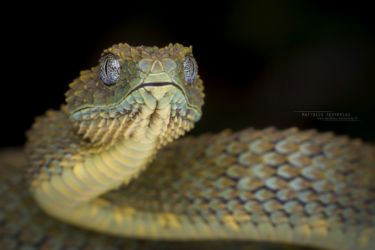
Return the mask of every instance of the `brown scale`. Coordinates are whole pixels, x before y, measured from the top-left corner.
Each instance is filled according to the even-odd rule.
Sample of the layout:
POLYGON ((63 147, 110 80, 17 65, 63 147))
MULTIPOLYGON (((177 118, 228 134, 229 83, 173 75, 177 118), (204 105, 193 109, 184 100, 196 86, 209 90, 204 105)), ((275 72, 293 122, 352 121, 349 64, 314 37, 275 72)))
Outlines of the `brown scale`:
POLYGON ((277 175, 278 175, 283 178, 288 179, 294 178, 300 174, 301 170, 302 169, 300 169, 288 164, 283 164, 277 168, 277 175))

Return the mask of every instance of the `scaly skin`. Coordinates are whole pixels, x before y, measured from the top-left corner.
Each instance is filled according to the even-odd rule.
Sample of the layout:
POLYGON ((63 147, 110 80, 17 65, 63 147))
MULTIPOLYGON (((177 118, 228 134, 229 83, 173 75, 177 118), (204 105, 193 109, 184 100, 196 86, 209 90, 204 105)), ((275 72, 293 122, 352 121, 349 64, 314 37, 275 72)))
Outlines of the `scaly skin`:
POLYGON ((146 239, 171 240, 185 240, 176 248, 187 247, 254 247, 238 240, 277 242, 336 249, 372 249, 375 245, 375 195, 374 147, 345 137, 295 129, 279 130, 271 128, 260 130, 249 129, 235 133, 228 131, 218 134, 182 139, 161 148, 189 130, 200 117, 203 100, 203 86, 198 74, 191 81, 184 70, 184 60, 192 54, 191 49, 177 44, 160 49, 155 47, 133 47, 121 43, 105 51, 100 66, 81 72, 81 76, 72 83, 67 94, 67 104, 58 111, 48 111, 45 116, 38 118, 29 133, 26 149, 28 159, 19 151, 2 152, 1 179, 0 191, 3 195, 1 207, 5 208, 0 216, 2 238, 0 242, 7 249, 18 249, 27 246, 33 249, 95 249, 144 249, 157 246, 162 248, 173 247, 178 243, 131 241, 80 230, 48 217, 33 203, 32 196, 46 213, 63 221, 105 234, 146 239), (108 84, 99 76, 102 68, 112 64, 102 62, 110 52, 121 66, 116 82, 108 84), (29 166, 30 194, 25 191, 22 174, 29 166), (192 240, 201 240, 197 243, 186 243, 192 240), (225 243, 217 240, 234 240, 225 243))

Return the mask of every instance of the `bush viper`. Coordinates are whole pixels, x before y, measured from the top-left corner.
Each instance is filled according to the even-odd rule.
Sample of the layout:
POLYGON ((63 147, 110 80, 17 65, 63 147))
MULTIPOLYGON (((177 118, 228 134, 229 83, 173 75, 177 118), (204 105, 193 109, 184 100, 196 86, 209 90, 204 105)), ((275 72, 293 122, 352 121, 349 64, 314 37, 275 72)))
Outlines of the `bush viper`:
POLYGON ((104 51, 97 66, 83 72, 71 83, 66 95, 66 103, 58 110, 51 110, 37 119, 27 135, 26 154, 15 148, 1 152, 1 201, 0 228, 2 249, 130 249, 161 248, 226 247, 236 249, 247 246, 253 248, 253 242, 274 242, 337 249, 375 249, 374 227, 375 223, 374 147, 357 140, 313 130, 301 131, 295 128, 280 130, 273 128, 258 130, 250 128, 239 132, 225 131, 221 133, 176 139, 192 128, 201 117, 204 94, 203 85, 191 48, 174 43, 162 48, 117 44, 104 51), (91 230, 86 231, 68 225, 59 220, 91 230), (148 239, 152 241, 131 240, 131 238, 148 239), (58 219, 49 218, 46 213, 58 219), (107 234, 126 237, 114 237, 107 234))

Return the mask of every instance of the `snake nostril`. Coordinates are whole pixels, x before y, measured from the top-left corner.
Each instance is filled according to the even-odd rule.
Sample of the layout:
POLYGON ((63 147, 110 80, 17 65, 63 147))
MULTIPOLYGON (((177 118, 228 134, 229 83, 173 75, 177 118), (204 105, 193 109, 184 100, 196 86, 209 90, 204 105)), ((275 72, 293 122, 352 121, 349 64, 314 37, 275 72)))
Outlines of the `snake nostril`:
POLYGON ((175 61, 169 58, 165 58, 163 59, 162 60, 163 66, 165 71, 168 72, 170 72, 176 69, 177 67, 177 65, 175 61))
POLYGON ((153 63, 153 60, 149 59, 144 59, 140 60, 138 64, 140 69, 145 73, 148 73, 150 70, 153 63))

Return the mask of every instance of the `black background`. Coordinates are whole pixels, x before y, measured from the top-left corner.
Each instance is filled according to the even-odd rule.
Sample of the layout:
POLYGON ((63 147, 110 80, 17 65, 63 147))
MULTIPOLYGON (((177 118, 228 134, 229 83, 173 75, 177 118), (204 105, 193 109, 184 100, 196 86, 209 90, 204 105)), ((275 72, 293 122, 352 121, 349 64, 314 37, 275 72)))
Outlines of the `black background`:
POLYGON ((206 89, 206 101, 203 118, 192 133, 216 132, 226 128, 239 129, 251 126, 260 128, 272 125, 282 128, 293 126, 334 131, 339 134, 348 134, 353 137, 361 137, 368 141, 374 141, 375 73, 374 20, 373 9, 363 1, 334 2, 330 1, 268 0, 243 1, 209 2, 176 1, 171 3, 162 1, 121 3, 107 2, 90 3, 84 6, 73 5, 21 4, 3 8, 4 14, 1 18, 2 32, 2 73, 0 105, 1 109, 1 146, 22 145, 25 140, 24 133, 31 125, 35 116, 43 114, 48 108, 58 108, 64 101, 64 94, 68 85, 82 70, 95 65, 102 50, 117 42, 126 42, 132 45, 152 45, 163 46, 171 42, 178 42, 187 45, 192 45, 206 89), (302 117, 296 110, 329 110, 348 113, 359 118, 360 122, 330 122, 302 117))

